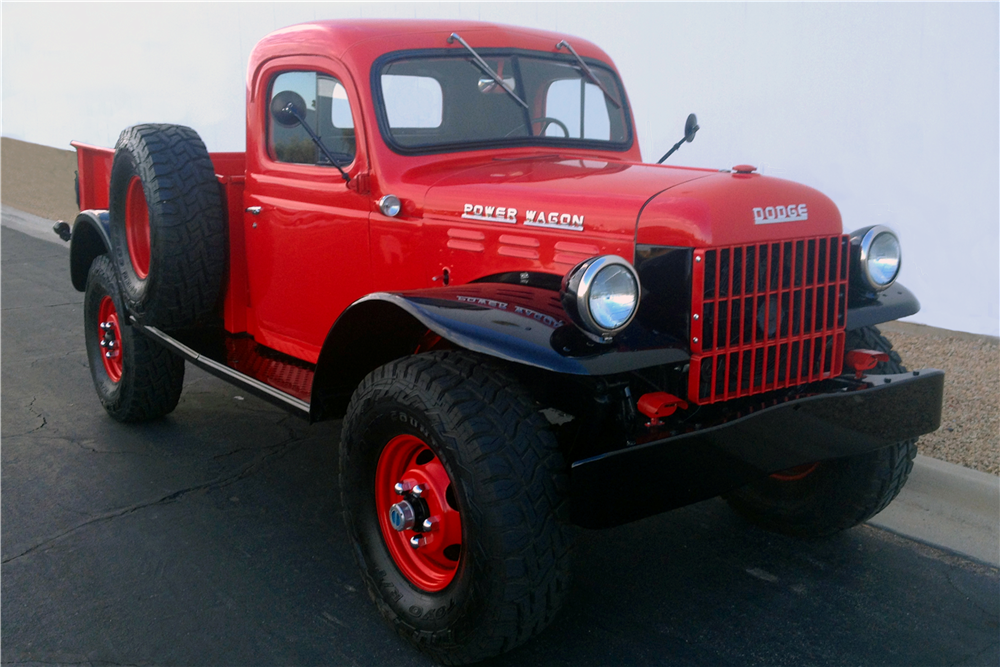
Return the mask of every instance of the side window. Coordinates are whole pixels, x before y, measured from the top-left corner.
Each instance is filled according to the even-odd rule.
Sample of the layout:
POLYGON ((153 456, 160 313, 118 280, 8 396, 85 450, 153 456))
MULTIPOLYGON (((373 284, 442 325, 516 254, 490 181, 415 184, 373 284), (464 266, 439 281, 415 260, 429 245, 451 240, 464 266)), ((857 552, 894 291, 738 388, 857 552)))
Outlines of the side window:
MULTIPOLYGON (((336 78, 318 72, 297 71, 281 73, 273 79, 270 99, 282 92, 291 90, 299 94, 306 103, 305 119, 334 158, 344 167, 353 161, 356 151, 355 131, 346 89, 336 78)), ((272 158, 280 162, 306 164, 329 165, 329 161, 310 138, 308 132, 300 125, 285 127, 278 124, 268 115, 269 149, 272 158)))
MULTIPOLYGON (((564 79, 553 82, 549 87, 546 97, 546 116, 562 121, 568 129, 570 138, 605 140, 611 139, 610 117, 604 95, 598 86, 580 79, 564 79)), ((565 133, 556 123, 550 123, 545 130, 545 136, 564 137, 565 133)))

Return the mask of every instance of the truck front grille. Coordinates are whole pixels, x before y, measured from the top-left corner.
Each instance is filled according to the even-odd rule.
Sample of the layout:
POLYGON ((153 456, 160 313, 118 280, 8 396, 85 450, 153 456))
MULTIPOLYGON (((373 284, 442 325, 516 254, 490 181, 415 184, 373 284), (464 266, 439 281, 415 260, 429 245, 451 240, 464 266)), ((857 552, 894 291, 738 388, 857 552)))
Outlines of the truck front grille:
POLYGON ((692 276, 691 356, 688 389, 689 399, 696 404, 707 404, 838 376, 842 370, 846 320, 849 236, 837 235, 755 244, 695 249, 692 276))

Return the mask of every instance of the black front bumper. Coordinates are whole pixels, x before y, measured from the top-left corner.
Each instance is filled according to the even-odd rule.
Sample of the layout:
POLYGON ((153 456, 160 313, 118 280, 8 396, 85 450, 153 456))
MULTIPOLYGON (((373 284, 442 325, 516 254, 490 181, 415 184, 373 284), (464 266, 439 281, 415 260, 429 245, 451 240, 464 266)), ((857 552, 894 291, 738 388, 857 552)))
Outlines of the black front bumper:
POLYGON ((571 467, 573 521, 586 528, 610 527, 717 496, 733 490, 763 476, 808 463, 861 454, 934 431, 940 426, 944 373, 934 368, 900 374, 869 376, 859 383, 832 381, 823 385, 824 392, 784 402, 717 425, 577 461, 571 467))

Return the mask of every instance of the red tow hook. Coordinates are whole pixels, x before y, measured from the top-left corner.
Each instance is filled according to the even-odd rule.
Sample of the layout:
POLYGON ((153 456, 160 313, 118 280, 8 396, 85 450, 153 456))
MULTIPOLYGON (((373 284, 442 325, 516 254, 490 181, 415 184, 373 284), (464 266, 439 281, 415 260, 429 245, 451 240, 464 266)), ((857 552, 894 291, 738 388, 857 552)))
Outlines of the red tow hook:
POLYGON ((856 379, 861 379, 866 371, 872 369, 880 362, 889 362, 889 357, 887 353, 874 350, 859 349, 847 351, 845 355, 845 364, 854 369, 855 373, 856 379))
POLYGON ((651 419, 645 426, 652 428, 661 425, 660 418, 667 417, 673 414, 678 408, 687 409, 689 404, 680 398, 665 392, 646 393, 640 397, 637 407, 640 412, 651 419))

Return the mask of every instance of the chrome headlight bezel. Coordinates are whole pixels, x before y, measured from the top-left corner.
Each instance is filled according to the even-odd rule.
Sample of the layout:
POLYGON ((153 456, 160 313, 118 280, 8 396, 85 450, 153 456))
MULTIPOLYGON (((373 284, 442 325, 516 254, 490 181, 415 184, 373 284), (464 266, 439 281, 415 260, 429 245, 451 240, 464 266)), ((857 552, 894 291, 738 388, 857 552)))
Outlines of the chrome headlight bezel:
POLYGON ((878 292, 888 289, 898 278, 902 264, 902 256, 901 245, 898 235, 888 227, 880 225, 876 225, 858 230, 851 234, 852 246, 855 246, 855 279, 860 280, 861 286, 867 290, 878 292), (886 234, 894 240, 897 248, 898 258, 896 269, 891 279, 882 285, 873 278, 869 265, 871 258, 871 250, 876 240, 886 234))
POLYGON ((586 334, 602 342, 607 342, 630 325, 638 311, 641 293, 641 286, 638 274, 634 268, 628 261, 617 255, 601 255, 589 259, 577 265, 564 276, 561 289, 561 299, 564 307, 576 325, 586 334), (595 281, 600 273, 615 266, 626 270, 634 283, 635 301, 629 316, 618 326, 613 328, 602 326, 593 315, 590 305, 590 300, 595 281))

